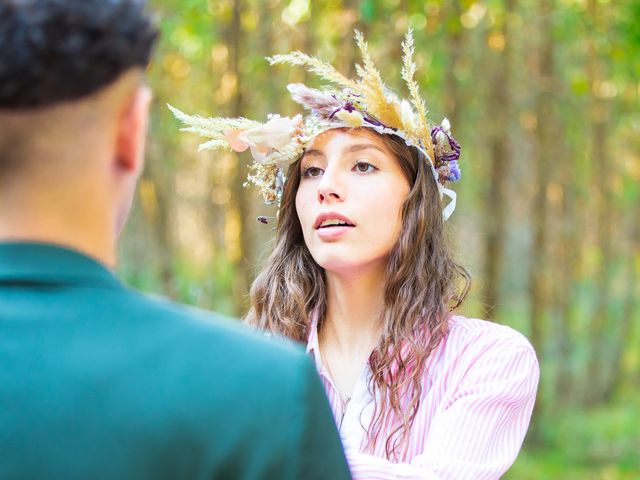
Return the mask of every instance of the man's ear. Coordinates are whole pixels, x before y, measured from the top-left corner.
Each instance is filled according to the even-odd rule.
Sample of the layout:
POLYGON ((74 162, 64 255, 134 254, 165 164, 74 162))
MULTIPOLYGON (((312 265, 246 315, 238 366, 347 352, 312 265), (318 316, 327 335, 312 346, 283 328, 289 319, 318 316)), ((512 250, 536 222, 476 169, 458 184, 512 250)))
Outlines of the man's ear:
POLYGON ((129 99, 122 112, 117 127, 116 152, 116 167, 123 170, 133 172, 141 171, 144 157, 144 151, 149 112, 149 106, 151 99, 151 90, 146 86, 139 86, 129 99))

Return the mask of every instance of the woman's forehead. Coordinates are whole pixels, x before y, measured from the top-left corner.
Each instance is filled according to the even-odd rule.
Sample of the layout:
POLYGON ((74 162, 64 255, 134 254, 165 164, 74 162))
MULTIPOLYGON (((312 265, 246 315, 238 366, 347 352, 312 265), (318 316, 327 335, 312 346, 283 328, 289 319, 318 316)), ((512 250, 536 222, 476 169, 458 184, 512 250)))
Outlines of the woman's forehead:
POLYGON ((345 128, 338 128, 329 130, 318 135, 308 144, 305 150, 305 155, 312 154, 324 154, 326 150, 335 149, 341 150, 357 148, 356 149, 372 148, 387 154, 391 153, 380 136, 366 128, 349 129, 345 128))

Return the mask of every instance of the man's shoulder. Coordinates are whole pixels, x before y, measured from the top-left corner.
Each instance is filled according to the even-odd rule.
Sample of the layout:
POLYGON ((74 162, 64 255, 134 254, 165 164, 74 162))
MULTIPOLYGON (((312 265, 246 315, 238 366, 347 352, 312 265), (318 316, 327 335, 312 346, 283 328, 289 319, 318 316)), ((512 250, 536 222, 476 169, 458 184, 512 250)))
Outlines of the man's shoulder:
POLYGON ((135 337, 135 353, 128 353, 131 375, 140 378, 146 390, 158 392, 157 397, 181 410, 189 423, 204 438, 212 432, 224 431, 229 435, 238 435, 246 430, 265 432, 271 427, 268 418, 283 431, 278 434, 286 438, 289 430, 282 427, 302 400, 315 373, 313 365, 301 346, 288 341, 272 339, 254 331, 237 320, 196 308, 175 303, 163 298, 130 292, 131 297, 124 301, 123 313, 128 320, 118 323, 126 334, 135 337))
POLYGON ((199 362, 212 362, 217 364, 217 368, 259 370, 272 369, 274 374, 285 374, 300 369, 300 363, 307 360, 302 347, 286 340, 275 340, 251 329, 239 320, 191 306, 180 304, 159 296, 130 292, 129 314, 146 324, 147 335, 172 340, 167 344, 168 356, 181 355, 191 358, 197 358, 199 362))
POLYGON ((193 438, 200 439, 220 465, 241 457, 242 463, 233 467, 237 477, 248 478, 255 475, 241 473, 243 469, 254 470, 265 461, 272 474, 257 475, 272 478, 297 478, 300 469, 308 464, 330 473, 311 475, 315 478, 347 478, 348 474, 329 407, 312 361, 301 345, 257 333, 235 320, 158 298, 144 296, 138 299, 148 313, 158 318, 159 329, 169 333, 170 347, 163 347, 159 370, 165 374, 152 380, 151 387, 162 392, 162 409, 169 403, 177 411, 182 427, 190 429, 193 438), (325 464, 317 464, 318 452, 324 456, 325 464))

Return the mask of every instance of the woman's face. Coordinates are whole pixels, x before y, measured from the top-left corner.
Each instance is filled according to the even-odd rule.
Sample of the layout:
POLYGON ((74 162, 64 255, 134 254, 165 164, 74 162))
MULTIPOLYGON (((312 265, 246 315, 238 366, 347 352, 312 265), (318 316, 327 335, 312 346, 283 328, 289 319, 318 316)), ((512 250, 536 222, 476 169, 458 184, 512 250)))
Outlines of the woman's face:
POLYGON ((296 208, 306 244, 315 261, 327 271, 346 272, 372 268, 385 268, 391 250, 397 240, 401 230, 401 209, 410 189, 409 183, 395 157, 375 134, 362 129, 355 134, 340 130, 330 130, 317 137, 308 147, 300 163, 301 180, 296 196, 296 208))

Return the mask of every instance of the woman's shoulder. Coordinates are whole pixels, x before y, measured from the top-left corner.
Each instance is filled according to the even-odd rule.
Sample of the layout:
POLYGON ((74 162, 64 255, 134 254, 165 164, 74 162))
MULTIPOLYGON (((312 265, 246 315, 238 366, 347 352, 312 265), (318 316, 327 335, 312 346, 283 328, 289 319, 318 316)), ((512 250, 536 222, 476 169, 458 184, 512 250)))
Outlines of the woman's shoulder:
POLYGON ((478 385, 493 385, 487 391, 497 392, 509 396, 516 392, 521 396, 534 397, 539 376, 539 364, 533 347, 525 336, 511 327, 480 319, 454 316, 449 321, 449 332, 432 361, 431 368, 427 370, 434 382, 441 380, 459 387, 478 391, 478 385))
POLYGON ((488 349, 492 350, 498 348, 510 350, 527 351, 535 356, 535 352, 529 340, 521 333, 509 326, 481 319, 464 317, 465 316, 455 315, 449 321, 449 332, 447 336, 446 342, 449 347, 454 347, 465 350, 471 349, 477 352, 488 349))
POLYGON ((427 378, 431 381, 428 391, 441 393, 440 399, 449 407, 460 399, 464 409, 476 408, 480 411, 497 411, 507 408, 531 408, 535 399, 540 373, 539 364, 532 346, 526 337, 511 327, 479 319, 456 316, 450 319, 449 332, 427 371, 427 378))

